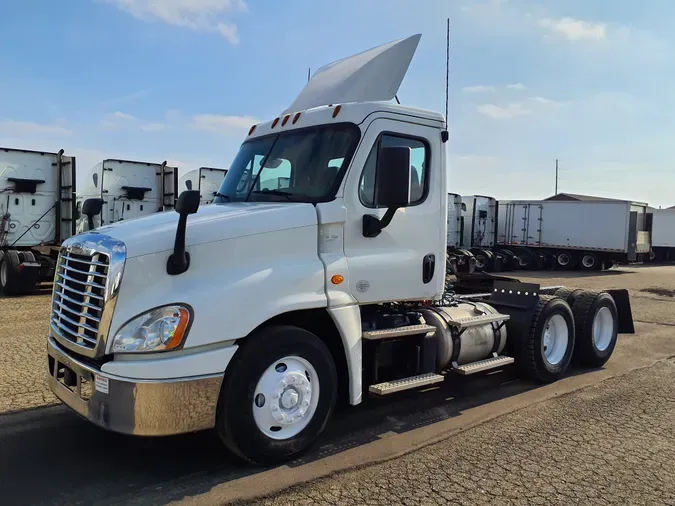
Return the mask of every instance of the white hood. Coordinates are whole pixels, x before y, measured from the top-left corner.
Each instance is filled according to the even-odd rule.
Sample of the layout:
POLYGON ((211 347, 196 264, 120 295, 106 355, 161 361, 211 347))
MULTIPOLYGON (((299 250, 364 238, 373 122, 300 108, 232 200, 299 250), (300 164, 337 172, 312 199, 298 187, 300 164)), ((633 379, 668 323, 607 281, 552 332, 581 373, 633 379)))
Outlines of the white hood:
MULTIPOLYGON (((317 214, 313 205, 306 203, 277 203, 242 202, 238 203, 213 204, 201 207, 196 214, 187 217, 186 247, 209 242, 213 242, 262 233, 317 225, 317 214)), ((101 227, 90 233, 99 232, 124 242, 127 248, 127 257, 131 258, 173 249, 179 214, 173 210, 101 227)))

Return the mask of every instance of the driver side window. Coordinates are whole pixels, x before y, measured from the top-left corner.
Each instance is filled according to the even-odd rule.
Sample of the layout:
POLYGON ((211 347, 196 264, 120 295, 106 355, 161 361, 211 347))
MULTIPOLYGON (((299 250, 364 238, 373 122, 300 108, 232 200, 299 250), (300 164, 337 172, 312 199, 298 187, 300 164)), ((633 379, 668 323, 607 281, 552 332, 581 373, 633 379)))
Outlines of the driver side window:
POLYGON ((411 151, 411 158, 412 170, 411 175, 410 206, 418 205, 426 199, 430 149, 427 143, 419 139, 409 137, 387 134, 383 134, 374 144, 366 161, 361 177, 359 188, 359 197, 365 207, 378 208, 377 199, 377 191, 375 179, 378 151, 380 147, 409 147, 411 151))

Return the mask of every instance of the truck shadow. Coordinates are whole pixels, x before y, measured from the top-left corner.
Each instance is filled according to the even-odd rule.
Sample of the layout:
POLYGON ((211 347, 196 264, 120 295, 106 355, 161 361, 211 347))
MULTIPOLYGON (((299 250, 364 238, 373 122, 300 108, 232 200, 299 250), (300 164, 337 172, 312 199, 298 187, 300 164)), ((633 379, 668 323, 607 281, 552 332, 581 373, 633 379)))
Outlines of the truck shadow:
MULTIPOLYGON (((0 489, 11 504, 71 504, 75 503, 120 504, 154 504, 163 503, 206 492, 218 485, 267 470, 245 464, 226 451, 213 431, 171 437, 153 438, 132 437, 111 433, 90 424, 60 405, 0 416, 0 489)), ((390 398, 368 398, 361 406, 340 408, 316 445, 303 457, 286 465, 296 467, 375 441, 384 433, 401 433, 459 416, 466 410, 535 389, 538 385, 518 380, 513 371, 508 368, 476 377, 451 377, 442 386, 424 391, 399 394, 390 398)), ((573 368, 568 375, 580 374, 588 371, 573 368)))

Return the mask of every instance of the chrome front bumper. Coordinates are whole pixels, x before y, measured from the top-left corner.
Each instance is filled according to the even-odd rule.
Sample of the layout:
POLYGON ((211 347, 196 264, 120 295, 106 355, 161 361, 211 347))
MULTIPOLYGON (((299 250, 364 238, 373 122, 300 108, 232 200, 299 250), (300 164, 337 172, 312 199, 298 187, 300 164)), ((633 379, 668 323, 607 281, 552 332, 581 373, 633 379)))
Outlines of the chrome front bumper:
POLYGON ((214 428, 217 405, 223 374, 160 381, 156 380, 132 380, 104 373, 92 366, 72 357, 50 336, 48 342, 49 386, 57 397, 72 410, 93 423, 111 431, 128 434, 152 436, 171 435, 214 428))

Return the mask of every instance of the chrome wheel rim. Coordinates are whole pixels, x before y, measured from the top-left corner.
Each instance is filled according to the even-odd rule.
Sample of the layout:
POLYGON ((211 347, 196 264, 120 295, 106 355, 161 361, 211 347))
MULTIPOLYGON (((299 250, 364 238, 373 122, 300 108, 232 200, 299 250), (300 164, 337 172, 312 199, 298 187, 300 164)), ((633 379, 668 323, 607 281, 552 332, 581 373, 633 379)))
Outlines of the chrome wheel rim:
POLYGON ((476 262, 476 267, 481 269, 484 268, 487 262, 485 257, 482 255, 477 255, 475 256, 476 262))
POLYGON ((559 265, 563 266, 567 266, 570 262, 570 258, 568 254, 567 253, 563 253, 557 256, 559 265))
POLYGON ((569 329, 565 318, 559 314, 554 314, 547 321, 544 328, 544 335, 542 340, 543 356, 547 363, 554 366, 559 364, 565 356, 568 347, 569 339, 569 329))
POLYGON ((593 322, 592 333, 592 337, 594 345, 598 351, 603 351, 607 350, 611 343, 614 332, 614 318, 609 308, 605 306, 599 309, 595 315, 593 322))
POLYGON ((255 388, 253 399, 253 410, 254 420, 259 430, 268 437, 277 440, 283 440, 291 438, 300 433, 310 423, 317 409, 320 393, 318 376, 315 369, 310 362, 299 356, 287 356, 275 362, 263 372, 255 388))

